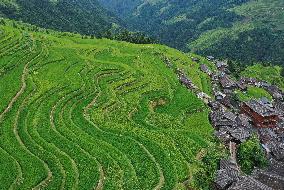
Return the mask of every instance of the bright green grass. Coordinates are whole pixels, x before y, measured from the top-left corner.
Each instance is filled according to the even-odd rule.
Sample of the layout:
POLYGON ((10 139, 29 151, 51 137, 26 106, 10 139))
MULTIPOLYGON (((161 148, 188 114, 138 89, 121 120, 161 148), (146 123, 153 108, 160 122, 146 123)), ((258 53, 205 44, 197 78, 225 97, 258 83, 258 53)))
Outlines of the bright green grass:
POLYGON ((249 86, 246 92, 236 91, 236 94, 239 100, 242 101, 247 101, 251 99, 258 99, 264 97, 269 98, 267 99, 272 100, 272 96, 265 90, 262 88, 254 87, 250 86, 250 88, 249 86))
POLYGON ((0 113, 2 118, 0 122, 0 180, 0 189, 30 189, 34 188, 49 189, 127 189, 131 190, 154 189, 182 189, 181 183, 191 176, 194 181, 194 173, 200 165, 196 159, 196 155, 202 150, 216 145, 211 137, 213 130, 208 121, 208 111, 206 107, 195 95, 180 84, 175 73, 175 68, 182 68, 199 88, 210 94, 211 88, 204 73, 199 70, 199 65, 191 61, 189 56, 178 51, 161 45, 138 45, 104 39, 100 40, 82 39, 79 35, 51 32, 51 34, 22 31, 14 28, 7 26, 0 26, 5 35, 0 35, 1 49, 6 51, 1 52, 0 99, 0 113), (163 61, 165 57, 171 60, 174 68, 168 68, 163 61), (153 107, 153 103, 160 100, 164 103, 153 107))
POLYGON ((278 86, 284 90, 284 79, 280 74, 282 68, 279 66, 264 66, 260 64, 255 64, 257 65, 250 66, 245 69, 241 74, 242 76, 251 77, 255 78, 259 80, 263 80, 269 82, 278 86))

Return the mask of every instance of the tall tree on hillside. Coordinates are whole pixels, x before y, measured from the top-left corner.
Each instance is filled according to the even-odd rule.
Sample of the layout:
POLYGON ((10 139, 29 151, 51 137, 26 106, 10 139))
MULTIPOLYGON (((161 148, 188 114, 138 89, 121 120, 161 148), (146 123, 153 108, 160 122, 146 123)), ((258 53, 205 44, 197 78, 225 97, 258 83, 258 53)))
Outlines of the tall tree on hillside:
POLYGON ((284 67, 283 65, 281 72, 281 76, 284 77, 284 67))

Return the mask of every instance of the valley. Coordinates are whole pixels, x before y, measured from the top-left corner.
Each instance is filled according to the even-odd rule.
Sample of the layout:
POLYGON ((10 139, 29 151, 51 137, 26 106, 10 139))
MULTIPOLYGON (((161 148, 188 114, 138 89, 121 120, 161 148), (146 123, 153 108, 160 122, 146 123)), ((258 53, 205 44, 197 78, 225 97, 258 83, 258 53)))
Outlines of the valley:
POLYGON ((284 47, 284 4, 282 0, 192 0, 33 0, 1 0, 0 5, 0 189, 7 190, 75 189, 84 190, 235 190, 284 190, 284 47))

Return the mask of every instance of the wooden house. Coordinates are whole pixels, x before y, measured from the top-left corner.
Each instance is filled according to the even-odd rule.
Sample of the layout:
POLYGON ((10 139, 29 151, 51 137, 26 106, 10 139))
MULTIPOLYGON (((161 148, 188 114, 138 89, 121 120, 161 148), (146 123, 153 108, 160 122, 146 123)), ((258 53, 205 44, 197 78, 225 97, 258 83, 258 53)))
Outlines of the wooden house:
POLYGON ((273 190, 273 189, 257 180, 250 176, 242 176, 239 181, 238 181, 231 186, 228 190, 273 190))
POLYGON ((226 94, 223 93, 219 91, 218 90, 215 94, 215 99, 218 101, 220 101, 226 97, 226 94))
POLYGON ((176 72, 178 76, 180 83, 186 87, 187 88, 191 90, 195 90, 199 88, 193 84, 193 83, 186 75, 182 70, 178 69, 177 68, 176 72))
POLYGON ((274 99, 279 100, 283 100, 283 93, 277 86, 273 85, 272 85, 268 87, 266 88, 265 88, 271 95, 271 97, 272 95, 274 99))
POLYGON ((208 61, 212 61, 216 58, 212 56, 208 56, 206 57, 208 61))
POLYGON ((241 77, 242 78, 238 81, 242 84, 251 85, 255 86, 256 84, 257 83, 258 83, 257 79, 253 78, 241 77))
POLYGON ((220 83, 224 90, 225 89, 235 89, 237 85, 236 84, 228 75, 226 75, 220 78, 220 83))
POLYGON ((195 57, 190 58, 192 59, 192 61, 199 63, 200 61, 200 59, 195 57))
POLYGON ((203 64, 200 65, 200 70, 209 75, 210 77, 212 74, 212 73, 210 69, 209 69, 207 65, 203 64))
POLYGON ((263 104, 259 101, 255 100, 250 100, 250 101, 242 103, 241 108, 241 112, 249 116, 252 120, 255 127, 262 128, 273 128, 277 127, 277 122, 279 121, 279 117, 275 110, 263 104))
POLYGON ((226 72, 227 74, 228 70, 227 67, 228 69, 228 65, 227 61, 217 61, 216 64, 217 69, 220 71, 226 72))
POLYGON ((209 118, 214 128, 218 130, 222 127, 227 126, 232 127, 236 127, 237 125, 236 118, 238 117, 235 114, 229 111, 225 111, 225 112, 219 110, 217 111, 212 111, 210 114, 209 118))
POLYGON ((237 182, 238 181, 240 177, 240 173, 236 164, 229 160, 221 160, 220 163, 220 168, 216 173, 215 179, 214 182, 215 189, 220 190, 224 190, 229 188, 232 184, 237 182))
POLYGON ((238 82, 236 83, 238 88, 242 91, 246 91, 247 89, 247 85, 244 83, 238 82))

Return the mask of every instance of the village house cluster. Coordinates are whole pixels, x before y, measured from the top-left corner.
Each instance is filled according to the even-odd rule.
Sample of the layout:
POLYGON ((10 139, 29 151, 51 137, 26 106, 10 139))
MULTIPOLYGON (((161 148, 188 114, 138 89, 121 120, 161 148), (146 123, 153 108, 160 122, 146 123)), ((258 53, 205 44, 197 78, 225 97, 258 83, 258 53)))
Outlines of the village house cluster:
POLYGON ((243 77, 238 81, 231 78, 227 62, 215 60, 211 55, 206 58, 215 64, 217 71, 212 71, 206 64, 200 64, 200 70, 207 74, 211 79, 214 97, 205 102, 210 106, 212 111, 209 116, 212 125, 215 129, 215 135, 229 148, 231 156, 229 160, 222 160, 220 164, 220 168, 217 172, 215 183, 216 189, 242 190, 247 189, 284 189, 284 101, 284 94, 277 86, 272 85, 265 81, 259 81, 253 78, 247 78, 243 77), (237 164, 236 153, 238 145, 250 138, 254 134, 258 135, 263 147, 267 154, 267 156, 270 160, 270 164, 269 168, 265 170, 255 169, 252 176, 247 176, 242 174, 237 164), (252 99, 246 102, 242 102, 235 98, 234 94, 235 90, 246 91, 248 86, 253 86, 265 89, 274 99, 271 101, 264 97, 259 99, 252 99))
MULTIPOLYGON (((193 92, 206 104, 211 108, 211 112, 209 116, 210 121, 215 130, 214 135, 230 149, 230 158, 226 160, 221 160, 219 169, 217 172, 214 184, 216 190, 273 190, 284 189, 284 97, 284 93, 275 85, 270 84, 265 81, 259 81, 254 78, 241 77, 238 81, 230 77, 230 73, 227 61, 221 61, 217 60, 212 56, 208 56, 207 60, 215 64, 217 71, 212 70, 205 64, 201 64, 199 58, 192 57, 192 61, 196 62, 200 64, 200 70, 205 73, 210 77, 213 91, 214 98, 210 96, 198 88, 191 80, 182 69, 176 69, 176 73, 180 83, 193 92), (264 170, 258 169, 254 170, 252 175, 248 176, 243 174, 240 169, 237 162, 237 149, 239 145, 249 139, 253 135, 258 135, 262 146, 266 153, 270 163, 268 168, 264 170), (271 101, 264 97, 259 99, 253 99, 243 102, 235 98, 235 90, 245 92, 249 86, 253 86, 265 89, 274 99, 271 101)), ((165 58, 164 62, 169 68, 174 68, 169 59, 165 58)))

